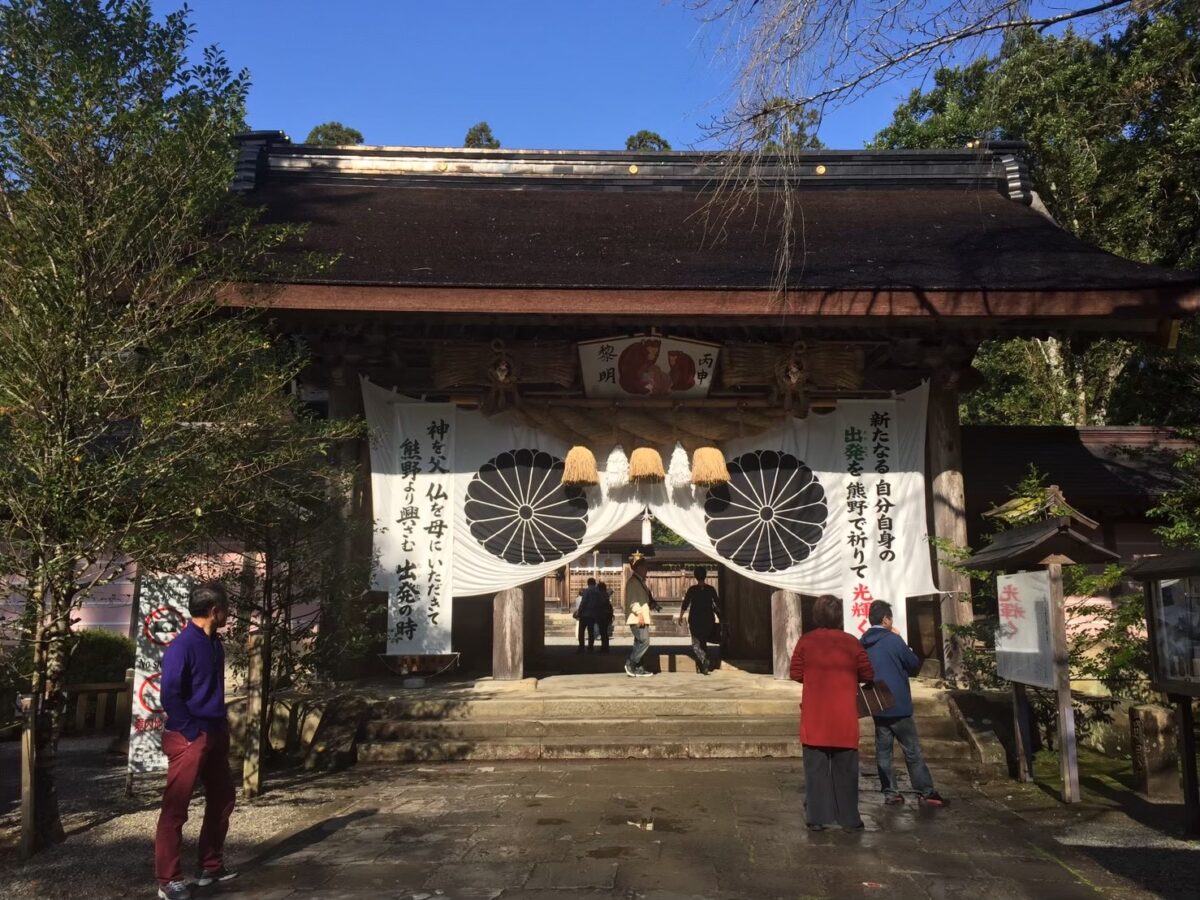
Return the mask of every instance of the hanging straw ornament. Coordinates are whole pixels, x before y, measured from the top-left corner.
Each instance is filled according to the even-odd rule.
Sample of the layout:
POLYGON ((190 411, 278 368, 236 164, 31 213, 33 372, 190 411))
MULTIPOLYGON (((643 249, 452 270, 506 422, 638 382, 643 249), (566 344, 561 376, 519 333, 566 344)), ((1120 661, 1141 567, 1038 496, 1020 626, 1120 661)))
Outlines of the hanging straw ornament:
POLYGON ((628 483, 630 462, 622 446, 618 443, 608 455, 605 470, 605 482, 608 488, 615 488, 623 486, 628 483))
POLYGON ((691 482, 691 473, 687 453, 681 444, 677 442, 672 452, 667 472, 667 482, 672 488, 685 487, 691 482))
POLYGON ((573 446, 568 452, 565 459, 562 480, 562 484, 576 486, 593 486, 599 483, 596 459, 593 453, 589 448, 582 446, 573 446))
POLYGON ((665 473, 661 456, 657 450, 647 447, 638 447, 631 453, 629 464, 629 480, 640 483, 662 483, 665 479, 665 473))
POLYGON ((701 487, 710 487, 728 482, 730 478, 724 455, 717 447, 699 447, 693 454, 692 462, 691 483, 701 487))

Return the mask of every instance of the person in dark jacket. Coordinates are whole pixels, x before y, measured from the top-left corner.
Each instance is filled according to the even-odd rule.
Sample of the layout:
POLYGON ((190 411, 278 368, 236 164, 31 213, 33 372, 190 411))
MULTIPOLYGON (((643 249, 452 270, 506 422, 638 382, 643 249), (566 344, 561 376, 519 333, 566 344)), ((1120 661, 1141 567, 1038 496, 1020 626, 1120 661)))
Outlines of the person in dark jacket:
POLYGON ((161 703, 166 716, 161 747, 168 760, 167 780, 155 837, 155 867, 161 900, 189 900, 192 891, 182 875, 181 858, 182 828, 188 817, 188 809, 197 781, 204 781, 205 811, 199 839, 199 887, 226 881, 237 875, 223 864, 223 847, 236 795, 229 769, 230 737, 225 704, 225 655, 218 631, 228 619, 228 600, 224 587, 216 581, 195 586, 190 593, 188 607, 191 620, 166 648, 163 656, 161 678, 161 703))
POLYGON ((815 628, 800 638, 791 656, 790 678, 804 685, 801 707, 800 730, 805 776, 805 806, 807 827, 818 832, 835 824, 847 831, 863 829, 863 823, 858 812, 859 729, 857 708, 858 686, 875 678, 867 653, 856 639, 842 630, 842 603, 838 598, 826 595, 816 599, 813 612, 815 628))
MULTIPOLYGON (((583 651, 585 633, 587 638, 587 652, 593 652, 597 631, 601 628, 606 612, 606 602, 600 587, 593 578, 588 578, 588 585, 582 595, 577 615, 579 624, 578 631, 579 652, 583 651)), ((607 650, 608 642, 606 632, 602 642, 602 650, 607 650)))
POLYGON ((719 620, 719 598, 715 589, 706 582, 707 572, 704 567, 696 567, 693 574, 696 581, 685 593, 678 616, 678 621, 681 625, 686 615, 690 632, 693 652, 699 674, 706 675, 711 674, 712 666, 706 651, 706 644, 714 639, 716 631, 716 624, 719 620))
POLYGON ((893 626, 892 608, 885 600, 874 600, 868 610, 870 626, 861 639, 875 673, 875 680, 886 684, 895 701, 893 705, 874 716, 877 767, 885 803, 889 805, 903 804, 904 798, 898 789, 893 766, 894 740, 899 740, 904 753, 911 784, 922 803, 932 806, 942 806, 946 802, 935 790, 931 774, 923 758, 915 722, 909 677, 918 673, 921 661, 893 626))

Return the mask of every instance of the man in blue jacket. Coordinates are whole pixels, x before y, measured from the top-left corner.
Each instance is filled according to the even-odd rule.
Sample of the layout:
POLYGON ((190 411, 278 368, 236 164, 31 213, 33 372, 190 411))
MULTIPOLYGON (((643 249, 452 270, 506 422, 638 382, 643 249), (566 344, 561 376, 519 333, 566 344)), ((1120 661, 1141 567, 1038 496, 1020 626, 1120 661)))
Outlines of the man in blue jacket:
POLYGON ((218 632, 228 617, 228 599, 224 587, 216 581, 195 586, 190 593, 188 607, 191 621, 169 644, 163 655, 161 679, 161 703, 166 716, 162 744, 168 763, 167 781, 155 838, 155 866, 161 900, 189 900, 192 891, 182 875, 181 857, 182 828, 188 817, 188 807, 197 782, 204 781, 205 811, 199 839, 199 871, 196 884, 203 886, 232 879, 236 874, 223 865, 223 847, 236 795, 228 766, 230 738, 225 705, 225 656, 218 632))
POLYGON ((894 697, 894 705, 874 716, 877 766, 886 805, 900 805, 905 801, 897 786, 893 766, 894 739, 899 741, 903 750, 911 784, 923 804, 940 807, 946 803, 934 788, 932 777, 922 755, 914 718, 909 676, 918 674, 921 661, 893 627, 892 607, 885 600, 874 600, 868 610, 870 626, 861 639, 878 682, 884 682, 894 697))

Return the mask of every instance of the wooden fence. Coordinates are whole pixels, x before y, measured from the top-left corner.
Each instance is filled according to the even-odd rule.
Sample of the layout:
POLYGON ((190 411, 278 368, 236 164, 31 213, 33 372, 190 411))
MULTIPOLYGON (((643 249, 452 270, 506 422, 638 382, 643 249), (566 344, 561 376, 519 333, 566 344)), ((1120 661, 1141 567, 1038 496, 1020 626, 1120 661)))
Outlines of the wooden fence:
POLYGON ((91 683, 68 685, 65 690, 68 695, 66 729, 69 733, 80 734, 110 730, 128 731, 130 725, 131 703, 131 685, 129 681, 104 683, 91 683))
MULTIPOLYGON (((584 587, 589 576, 605 583, 611 595, 614 608, 622 609, 624 584, 629 575, 628 566, 619 572, 608 570, 595 571, 584 567, 571 569, 569 582, 554 575, 546 576, 544 586, 546 603, 550 606, 557 606, 565 612, 584 587)), ((661 603, 676 604, 682 601, 683 594, 694 581, 690 571, 651 571, 647 575, 647 582, 655 598, 661 603)))

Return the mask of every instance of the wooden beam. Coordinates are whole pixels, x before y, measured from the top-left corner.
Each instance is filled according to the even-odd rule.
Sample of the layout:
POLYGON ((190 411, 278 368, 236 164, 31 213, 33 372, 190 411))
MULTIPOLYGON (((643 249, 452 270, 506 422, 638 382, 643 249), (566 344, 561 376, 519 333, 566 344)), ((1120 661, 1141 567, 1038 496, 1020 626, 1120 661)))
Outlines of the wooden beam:
POLYGON ((680 316, 690 319, 731 316, 770 319, 792 323, 797 318, 912 318, 916 319, 976 317, 991 320, 1014 317, 1041 320, 1055 317, 1141 320, 1171 318, 1200 311, 1200 290, 1188 284, 1124 290, 929 290, 894 288, 854 289, 792 289, 784 299, 772 290, 714 289, 670 289, 563 287, 453 287, 398 285, 295 284, 274 285, 232 285, 221 294, 224 305, 272 310, 343 310, 347 311, 541 315, 546 316, 633 316, 643 319, 680 316))
MULTIPOLYGON (((965 548, 967 544, 967 524, 962 464, 962 447, 957 390, 940 379, 934 379, 929 393, 927 442, 929 509, 932 536, 953 547, 965 548)), ((946 565, 942 553, 937 553, 937 584, 942 593, 941 614, 943 626, 969 624, 974 620, 970 599, 970 582, 968 577, 946 565)), ((948 637, 943 641, 944 653, 943 665, 946 676, 955 675, 961 667, 961 649, 959 641, 948 637)))

